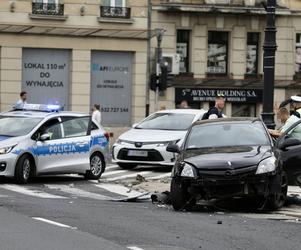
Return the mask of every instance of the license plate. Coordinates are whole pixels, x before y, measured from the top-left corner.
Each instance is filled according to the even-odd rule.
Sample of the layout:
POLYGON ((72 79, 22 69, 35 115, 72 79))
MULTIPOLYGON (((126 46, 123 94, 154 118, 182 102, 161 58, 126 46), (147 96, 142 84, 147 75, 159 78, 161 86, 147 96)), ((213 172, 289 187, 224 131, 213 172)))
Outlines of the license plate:
POLYGON ((146 151, 131 150, 128 151, 128 156, 135 156, 142 157, 146 157, 148 156, 148 152, 146 151))

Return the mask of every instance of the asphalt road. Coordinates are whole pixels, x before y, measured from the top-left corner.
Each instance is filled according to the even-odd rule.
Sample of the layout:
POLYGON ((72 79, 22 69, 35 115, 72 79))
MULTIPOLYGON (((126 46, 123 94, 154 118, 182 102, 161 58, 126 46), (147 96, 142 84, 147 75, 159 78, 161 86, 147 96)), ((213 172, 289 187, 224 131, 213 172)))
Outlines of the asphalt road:
POLYGON ((91 182, 84 181, 80 178, 63 177, 59 178, 42 178, 26 187, 30 191, 36 188, 38 196, 47 192, 62 198, 41 198, 12 191, 8 188, 2 189, 1 185, 11 185, 10 183, 0 184, 0 246, 0 250, 49 249, 131 249, 137 250, 166 249, 232 249, 300 249, 301 243, 301 223, 248 217, 239 215, 239 209, 229 213, 217 213, 216 211, 206 210, 202 207, 198 208, 193 212, 174 212, 169 206, 157 206, 148 201, 138 202, 117 202, 101 199, 102 195, 109 196, 110 192, 95 188, 91 182), (67 194, 57 189, 50 189, 44 183, 48 185, 69 185, 76 190, 85 190, 86 194, 98 192, 98 196, 93 197, 82 195, 67 194))

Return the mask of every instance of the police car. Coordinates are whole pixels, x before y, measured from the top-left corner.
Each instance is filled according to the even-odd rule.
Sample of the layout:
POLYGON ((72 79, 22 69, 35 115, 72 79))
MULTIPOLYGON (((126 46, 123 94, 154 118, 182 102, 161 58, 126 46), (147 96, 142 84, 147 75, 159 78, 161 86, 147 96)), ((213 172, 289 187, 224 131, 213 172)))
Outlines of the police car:
POLYGON ((17 183, 27 183, 29 179, 35 176, 50 174, 67 174, 74 173, 83 175, 88 179, 98 179, 104 172, 109 151, 109 137, 107 133, 93 121, 89 115, 72 112, 64 112, 56 105, 25 104, 22 110, 14 110, 0 114, 0 176, 10 177, 14 177, 17 183))

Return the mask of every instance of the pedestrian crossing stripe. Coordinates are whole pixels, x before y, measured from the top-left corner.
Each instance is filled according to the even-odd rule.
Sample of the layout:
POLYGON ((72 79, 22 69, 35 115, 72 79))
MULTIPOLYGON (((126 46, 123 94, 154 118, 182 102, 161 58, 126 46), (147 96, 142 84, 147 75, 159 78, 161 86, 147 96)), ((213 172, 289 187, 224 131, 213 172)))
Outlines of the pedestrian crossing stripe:
POLYGON ((65 197, 57 195, 50 194, 42 191, 21 186, 17 185, 3 184, 4 185, 0 185, 1 188, 11 191, 27 195, 34 197, 46 199, 67 199, 67 197, 65 197))

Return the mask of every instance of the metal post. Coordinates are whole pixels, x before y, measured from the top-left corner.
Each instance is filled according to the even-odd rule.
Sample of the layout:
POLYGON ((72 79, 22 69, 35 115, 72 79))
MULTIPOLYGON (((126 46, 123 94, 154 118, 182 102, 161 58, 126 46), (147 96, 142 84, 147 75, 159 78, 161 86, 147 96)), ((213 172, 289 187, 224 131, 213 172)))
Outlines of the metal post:
POLYGON ((276 0, 267 0, 267 6, 266 8, 267 12, 265 34, 265 39, 263 47, 264 51, 264 60, 263 64, 264 78, 263 103, 263 111, 261 115, 264 122, 268 128, 275 128, 274 113, 274 91, 275 69, 275 53, 277 48, 276 41, 276 32, 277 32, 275 24, 275 20, 276 0))
MULTIPOLYGON (((156 53, 156 74, 158 77, 159 79, 160 71, 160 66, 162 62, 163 58, 162 57, 162 49, 161 47, 162 37, 165 31, 164 29, 156 29, 157 44, 156 53)), ((159 89, 157 85, 155 93, 155 111, 159 110, 158 100, 159 96, 159 89)))
POLYGON ((152 0, 148 0, 148 22, 147 41, 147 61, 146 65, 147 69, 147 76, 146 95, 146 108, 145 115, 146 117, 149 115, 150 111, 150 97, 149 99, 150 91, 150 81, 151 63, 151 39, 152 35, 151 26, 152 6, 152 0))

